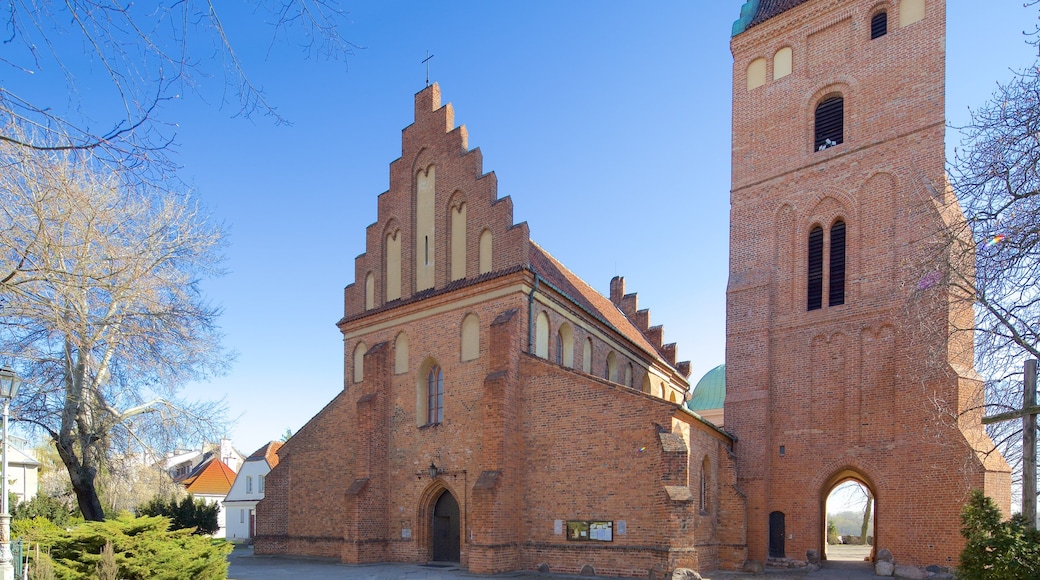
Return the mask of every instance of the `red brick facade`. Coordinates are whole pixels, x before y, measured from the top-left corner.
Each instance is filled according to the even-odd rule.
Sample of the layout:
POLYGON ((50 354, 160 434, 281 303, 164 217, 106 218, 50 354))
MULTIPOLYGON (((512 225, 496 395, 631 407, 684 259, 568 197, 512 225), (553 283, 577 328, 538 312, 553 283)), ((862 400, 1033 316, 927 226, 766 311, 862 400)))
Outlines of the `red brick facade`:
POLYGON ((676 345, 663 343, 663 333, 619 278, 611 282, 611 299, 598 294, 529 239, 526 224, 512 224, 510 199, 498 199, 494 174, 482 174, 479 150, 468 150, 464 127, 454 127, 451 105, 441 106, 436 84, 416 95, 416 122, 404 130, 402 157, 391 164, 391 188, 379 197, 377 222, 368 228, 367 251, 356 259, 355 281, 345 289, 345 386, 340 394, 280 449, 280 464, 268 475, 266 499, 258 506, 256 552, 334 557, 352 563, 388 561, 421 562, 439 558, 435 509, 445 492, 458 503, 458 560, 475 573, 544 567, 559 572, 644 576, 683 567, 706 569, 737 568, 744 562, 743 498, 737 489, 731 437, 682 408, 690 365, 675 361, 676 345), (465 202, 465 276, 452 281, 452 214, 465 202), (436 365, 443 373, 443 420, 429 421, 426 373, 436 365), (611 541, 568 538, 568 521, 610 522, 611 541), (401 236, 400 298, 387 300, 388 269, 396 267, 387 257, 388 237, 401 236), (433 231, 421 231, 420 179, 434 174, 433 231), (476 357, 464 355, 463 320, 477 319, 476 357), (492 238, 492 265, 482 274, 480 239, 488 231, 492 238), (429 263, 434 270, 433 288, 421 289, 418 271, 429 263))
POLYGON ((730 272, 728 291, 725 428, 737 436, 738 486, 747 496, 749 558, 764 560, 771 549, 799 559, 810 549, 825 550, 825 498, 837 483, 852 478, 867 484, 876 499, 875 546, 890 549, 902 563, 955 565, 961 545, 958 514, 970 488, 982 488, 1009 509, 1009 468, 1000 457, 978 457, 968 443, 986 441, 977 416, 948 419, 963 411, 979 384, 972 365, 971 344, 950 345, 944 325, 922 323, 968 314, 954 311, 943 286, 920 283, 929 272, 929 244, 947 218, 940 211, 946 196, 944 158, 945 2, 925 0, 922 18, 899 12, 915 2, 888 0, 815 0, 796 4, 781 14, 754 24, 733 38, 734 73, 730 272), (814 141, 816 105, 835 95, 845 99, 841 144, 818 149, 814 141), (845 223, 844 303, 829 306, 829 228, 838 221, 845 223), (810 230, 818 226, 824 231, 822 305, 808 309, 810 230), (871 40, 871 20, 879 12, 887 13, 887 33, 871 40), (749 81, 755 59, 765 59, 764 84, 749 81), (790 74, 774 54, 790 47, 790 74), (784 530, 769 521, 783 513, 784 530))
POLYGON ((925 0, 919 16, 907 17, 915 0, 764 0, 746 5, 747 19, 734 38, 733 175, 727 326, 725 433, 682 408, 690 370, 619 277, 602 297, 531 240, 526 224, 513 224, 511 200, 498 197, 495 175, 483 173, 480 150, 471 150, 435 84, 416 95, 415 123, 403 131, 402 157, 390 164, 390 189, 379 196, 377 221, 368 227, 366 252, 356 258, 355 283, 345 288, 344 390, 282 447, 257 511, 256 553, 325 556, 349 562, 456 560, 476 574, 522 569, 656 577, 676 568, 732 569, 775 552, 799 560, 810 550, 825 552, 825 500, 835 485, 852 478, 867 485, 876 499, 875 545, 890 549, 900 563, 952 565, 959 550, 958 512, 970 488, 982 487, 1008 509, 1010 471, 1001 458, 978 456, 968 444, 986 441, 977 416, 958 416, 979 384, 972 366, 971 345, 948 342, 943 321, 972 314, 954 309, 942 286, 919 283, 928 272, 928 242, 949 216, 939 212, 947 195, 943 164, 945 3, 925 0), (816 106, 837 95, 844 100, 835 144, 816 147, 816 106), (609 522, 611 537, 585 538, 569 522, 609 522), (880 11, 888 16, 887 34, 871 40, 871 20, 880 11), (815 308, 807 280, 820 278, 815 308), (816 227, 823 231, 815 250, 810 240, 816 227))

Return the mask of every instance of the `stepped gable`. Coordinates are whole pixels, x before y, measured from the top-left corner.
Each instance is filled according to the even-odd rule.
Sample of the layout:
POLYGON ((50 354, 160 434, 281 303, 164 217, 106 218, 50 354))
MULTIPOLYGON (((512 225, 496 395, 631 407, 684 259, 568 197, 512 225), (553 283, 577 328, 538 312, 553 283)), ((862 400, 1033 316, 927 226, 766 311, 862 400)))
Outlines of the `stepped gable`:
POLYGON ((526 222, 514 224, 512 200, 507 196, 499 198, 495 172, 484 173, 480 148, 469 149, 465 125, 455 126, 453 106, 449 103, 442 106, 439 86, 435 83, 415 95, 414 123, 402 130, 402 156, 390 163, 390 188, 377 198, 377 220, 366 228, 366 252, 355 258, 355 282, 344 288, 345 316, 341 322, 424 298, 430 294, 526 266, 529 235, 526 222), (416 190, 423 179, 432 184, 432 226, 428 257, 421 256, 418 229, 416 190), (465 261, 461 275, 448 266, 452 258, 450 245, 445 237, 451 236, 451 214, 465 206, 465 261), (391 239, 399 250, 399 277, 389 276, 388 249, 391 239), (489 266, 480 263, 482 237, 490 233, 491 261, 489 266), (420 280, 419 263, 429 259, 432 279, 420 280))
MULTIPOLYGON (((564 294, 589 313, 612 328, 645 352, 665 361, 675 368, 674 345, 660 345, 661 327, 654 327, 659 330, 656 343, 645 334, 645 330, 638 326, 610 300, 598 292, 533 241, 530 242, 530 266, 532 270, 557 290, 564 294), (671 361, 665 354, 671 352, 671 361)), ((649 321, 649 312, 644 310, 638 320, 649 321)), ((630 302, 634 303, 634 293, 630 302)), ((612 291, 615 285, 612 280, 612 291)))

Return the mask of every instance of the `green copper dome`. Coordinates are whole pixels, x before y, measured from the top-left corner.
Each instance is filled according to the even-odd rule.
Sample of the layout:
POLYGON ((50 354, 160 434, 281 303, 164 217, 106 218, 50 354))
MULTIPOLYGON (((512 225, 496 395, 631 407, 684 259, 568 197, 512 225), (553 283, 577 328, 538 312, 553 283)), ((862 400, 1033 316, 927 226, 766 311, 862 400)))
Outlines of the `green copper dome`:
POLYGON ((723 407, 726 392, 725 383, 725 365, 723 364, 712 369, 700 379, 695 387, 691 398, 686 405, 689 410, 697 412, 712 409, 719 409, 723 407))

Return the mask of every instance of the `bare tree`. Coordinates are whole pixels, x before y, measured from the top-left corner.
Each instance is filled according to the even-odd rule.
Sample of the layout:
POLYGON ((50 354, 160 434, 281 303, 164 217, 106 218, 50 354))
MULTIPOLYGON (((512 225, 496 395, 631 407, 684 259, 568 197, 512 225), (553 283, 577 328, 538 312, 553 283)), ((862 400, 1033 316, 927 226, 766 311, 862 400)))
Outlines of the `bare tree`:
MULTIPOLYGON (((1022 407, 1022 362, 1028 358, 1040 358, 1040 127, 1040 70, 1035 66, 1016 73, 1010 83, 1000 84, 989 102, 971 112, 971 122, 961 129, 963 139, 948 167, 952 192, 937 186, 934 198, 937 208, 946 218, 946 227, 932 241, 936 252, 920 266, 921 276, 915 291, 923 297, 941 288, 949 290, 950 316, 917 321, 917 327, 934 326, 929 331, 945 331, 950 338, 942 346, 950 350, 950 360, 960 360, 966 369, 972 366, 979 372, 978 386, 965 401, 935 401, 937 408, 953 422, 968 416, 976 418, 1022 407)), ((972 442, 983 456, 999 451, 1013 468, 1013 485, 1021 484, 1021 425, 1016 420, 986 427, 991 440, 981 438, 972 442)))
POLYGON ((106 468, 109 454, 168 447, 170 440, 205 437, 223 420, 223 403, 187 403, 177 395, 185 380, 202 378, 224 369, 229 357, 222 349, 216 320, 220 310, 203 299, 200 282, 220 272, 223 233, 188 195, 139 183, 132 186, 86 150, 44 151, 20 145, 29 138, 0 142, 0 360, 28 379, 15 405, 16 418, 44 431, 53 441, 69 476, 81 511, 88 520, 105 519, 96 488, 97 475, 106 468))
MULTIPOLYGON (((108 0, 70 0, 63 2, 23 0, 0 6, 0 19, 5 25, 0 67, 7 67, 0 91, 0 140, 42 150, 91 149, 98 158, 123 167, 122 176, 161 178, 174 168, 166 152, 175 137, 175 124, 163 117, 165 103, 200 88, 207 77, 222 77, 224 82, 217 98, 240 116, 265 115, 280 123, 285 121, 246 73, 245 64, 231 44, 232 31, 221 17, 221 10, 236 8, 204 0, 161 0, 137 3, 108 0), (91 84, 89 104, 75 79, 83 74, 107 79, 107 87, 91 84)), ((344 60, 356 47, 338 34, 345 15, 337 0, 253 0, 251 16, 272 26, 272 42, 283 41, 312 56, 344 60)))

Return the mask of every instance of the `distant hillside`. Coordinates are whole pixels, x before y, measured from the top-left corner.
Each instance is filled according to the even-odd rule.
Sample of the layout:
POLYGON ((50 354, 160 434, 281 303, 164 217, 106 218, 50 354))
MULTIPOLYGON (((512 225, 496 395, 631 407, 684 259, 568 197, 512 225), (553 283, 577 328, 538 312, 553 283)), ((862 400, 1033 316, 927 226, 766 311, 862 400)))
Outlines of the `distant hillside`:
MULTIPOLYGON (((844 511, 834 514, 828 514, 828 520, 834 522, 837 528, 839 535, 859 535, 861 530, 862 520, 862 512, 848 511, 844 511)), ((873 535, 873 522, 871 521, 868 530, 868 535, 873 535)))

